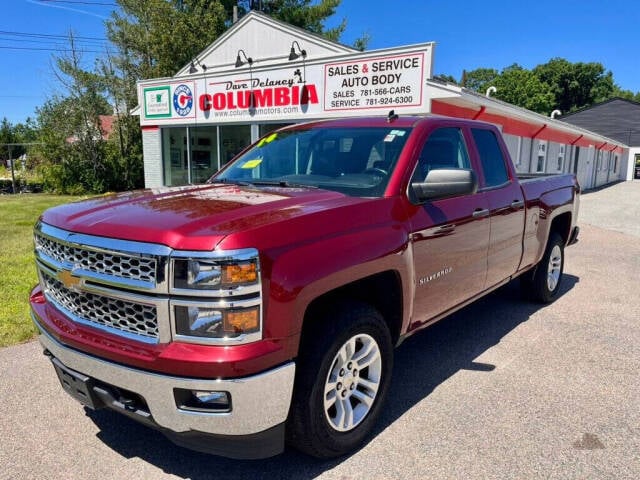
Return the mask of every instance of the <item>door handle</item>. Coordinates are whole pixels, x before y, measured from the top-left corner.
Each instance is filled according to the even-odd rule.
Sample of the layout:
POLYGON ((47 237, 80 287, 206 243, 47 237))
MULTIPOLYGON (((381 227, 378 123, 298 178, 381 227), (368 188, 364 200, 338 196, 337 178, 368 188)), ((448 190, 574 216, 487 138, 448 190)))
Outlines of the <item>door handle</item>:
POLYGON ((477 209, 472 213, 472 217, 475 218, 481 218, 488 217, 490 213, 489 209, 477 209))
POLYGON ((517 209, 523 207, 525 203, 524 204, 524 200, 514 200, 511 204, 511 208, 517 209))

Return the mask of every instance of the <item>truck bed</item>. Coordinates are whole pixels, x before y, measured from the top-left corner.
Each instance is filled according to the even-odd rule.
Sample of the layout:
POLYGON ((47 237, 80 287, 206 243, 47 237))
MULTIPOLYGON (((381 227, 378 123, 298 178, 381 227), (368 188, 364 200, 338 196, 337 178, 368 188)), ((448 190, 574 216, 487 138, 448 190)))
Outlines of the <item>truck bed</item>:
POLYGON ((542 195, 550 193, 557 190, 566 188, 568 197, 572 198, 573 194, 572 190, 578 185, 574 174, 542 174, 531 173, 527 174, 519 174, 518 179, 521 184, 525 198, 528 201, 539 199, 542 195))

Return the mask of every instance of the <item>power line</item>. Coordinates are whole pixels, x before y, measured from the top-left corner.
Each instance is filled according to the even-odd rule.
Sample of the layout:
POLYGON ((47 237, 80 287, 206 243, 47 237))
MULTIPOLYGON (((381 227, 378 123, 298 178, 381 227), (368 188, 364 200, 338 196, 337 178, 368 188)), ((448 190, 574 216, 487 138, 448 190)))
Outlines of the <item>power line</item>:
MULTIPOLYGON (((69 43, 62 40, 33 39, 18 39, 4 36, 0 34, 0 41, 5 42, 17 42, 21 45, 26 44, 30 44, 49 45, 57 47, 69 47, 69 43)), ((80 42, 73 41, 74 44, 79 47, 85 46, 86 47, 91 47, 95 48, 100 47, 105 47, 109 44, 106 42, 90 42, 78 41, 80 42)))
MULTIPOLYGON (((29 46, 28 44, 47 45, 66 48, 70 47, 69 42, 65 42, 62 40, 31 39, 18 39, 4 36, 0 35, 0 42, 17 42, 20 46, 24 45, 29 46)), ((77 42, 73 41, 74 45, 81 47, 93 47, 91 48, 105 47, 108 45, 107 42, 86 43, 81 41, 77 42)))
MULTIPOLYGON (((52 38, 69 39, 69 35, 56 34, 36 33, 25 32, 9 31, 1 31, 0 29, 0 34, 31 37, 42 38, 52 38)), ((86 36, 79 36, 73 35, 73 39, 88 40, 92 40, 107 41, 106 38, 86 36)))
MULTIPOLYGON (((28 47, 6 46, 0 46, 0 49, 19 50, 42 51, 68 52, 72 52, 74 49, 66 48, 57 48, 35 47, 28 47)), ((76 50, 85 53, 107 53, 107 50, 88 50, 79 48, 76 50)))
POLYGON ((18 46, 11 44, 0 45, 0 49, 9 50, 36 51, 46 51, 68 53, 74 50, 60 42, 68 42, 71 37, 79 48, 76 49, 86 53, 105 53, 109 43, 106 38, 87 36, 82 36, 42 33, 30 32, 8 31, 0 30, 0 41, 9 42, 51 44, 47 47, 27 46, 18 46), (101 46, 104 49, 98 50, 101 46))
POLYGON ((75 0, 39 0, 40 3, 53 3, 76 4, 89 5, 100 6, 119 6, 115 3, 99 2, 94 2, 75 0))

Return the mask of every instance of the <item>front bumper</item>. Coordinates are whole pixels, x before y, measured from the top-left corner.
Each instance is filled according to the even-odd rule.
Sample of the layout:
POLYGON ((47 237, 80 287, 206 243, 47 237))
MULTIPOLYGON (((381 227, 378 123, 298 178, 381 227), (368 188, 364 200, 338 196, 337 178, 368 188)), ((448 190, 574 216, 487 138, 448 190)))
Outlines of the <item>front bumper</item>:
POLYGON ((114 409, 162 431, 174 442, 192 449, 237 458, 262 458, 280 453, 284 447, 284 424, 290 407, 296 365, 291 362, 263 373, 244 378, 212 380, 169 376, 132 368, 96 358, 65 346, 48 334, 39 324, 35 314, 33 320, 40 332, 39 339, 45 351, 69 369, 106 384, 135 393, 143 398, 148 408, 148 415, 138 415, 117 401, 104 400, 104 406, 114 409), (189 411, 178 408, 174 394, 175 387, 189 390, 226 391, 231 395, 231 412, 209 413, 189 411))

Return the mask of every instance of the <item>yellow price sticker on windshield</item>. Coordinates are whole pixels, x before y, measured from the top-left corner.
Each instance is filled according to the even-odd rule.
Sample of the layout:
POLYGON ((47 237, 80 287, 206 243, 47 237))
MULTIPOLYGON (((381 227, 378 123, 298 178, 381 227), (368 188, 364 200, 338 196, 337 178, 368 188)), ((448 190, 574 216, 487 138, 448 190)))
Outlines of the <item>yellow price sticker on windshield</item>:
POLYGON ((271 142, 276 139, 278 135, 277 132, 276 133, 272 133, 272 134, 260 140, 260 141, 257 146, 260 147, 261 147, 271 142))
POLYGON ((260 165, 262 161, 262 157, 257 159, 249 160, 242 165, 241 168, 244 169, 253 169, 260 165))

